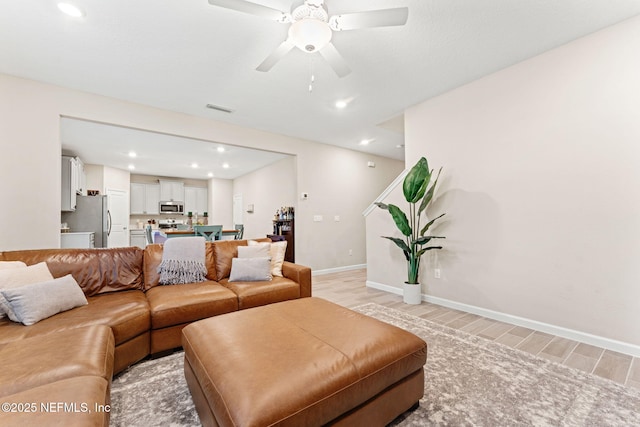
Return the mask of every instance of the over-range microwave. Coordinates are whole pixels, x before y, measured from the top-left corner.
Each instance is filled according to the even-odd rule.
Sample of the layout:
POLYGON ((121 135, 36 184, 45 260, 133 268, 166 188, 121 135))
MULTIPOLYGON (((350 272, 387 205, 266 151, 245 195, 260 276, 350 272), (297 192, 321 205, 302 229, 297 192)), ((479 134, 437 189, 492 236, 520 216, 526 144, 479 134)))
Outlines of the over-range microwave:
POLYGON ((161 201, 159 204, 159 210, 160 214, 184 215, 184 203, 180 201, 161 201))

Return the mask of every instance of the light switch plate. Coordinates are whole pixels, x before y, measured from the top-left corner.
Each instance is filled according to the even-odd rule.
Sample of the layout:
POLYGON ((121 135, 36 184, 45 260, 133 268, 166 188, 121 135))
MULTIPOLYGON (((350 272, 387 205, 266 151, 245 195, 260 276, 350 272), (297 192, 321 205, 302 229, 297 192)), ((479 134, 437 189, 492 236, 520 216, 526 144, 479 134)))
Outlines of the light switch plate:
POLYGON ((314 219, 313 217, 314 222, 322 222, 323 220, 323 219, 322 215, 314 215, 314 219))

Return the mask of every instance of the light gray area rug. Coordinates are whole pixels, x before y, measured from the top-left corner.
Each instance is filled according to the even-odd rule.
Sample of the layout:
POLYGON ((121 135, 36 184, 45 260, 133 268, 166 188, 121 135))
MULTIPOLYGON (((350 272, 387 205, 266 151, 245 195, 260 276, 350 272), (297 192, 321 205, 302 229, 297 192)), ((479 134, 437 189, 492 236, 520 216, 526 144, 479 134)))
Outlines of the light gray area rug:
MULTIPOLYGON (((392 309, 371 303, 356 307, 357 311, 407 330, 423 338, 428 344, 428 356, 425 368, 425 394, 417 410, 405 414, 391 424, 395 426, 628 426, 640 426, 640 391, 622 386, 610 381, 477 337, 392 309)), ((111 426, 200 426, 183 374, 183 352, 178 352, 162 358, 139 363, 114 378, 111 395, 112 399, 111 426)))

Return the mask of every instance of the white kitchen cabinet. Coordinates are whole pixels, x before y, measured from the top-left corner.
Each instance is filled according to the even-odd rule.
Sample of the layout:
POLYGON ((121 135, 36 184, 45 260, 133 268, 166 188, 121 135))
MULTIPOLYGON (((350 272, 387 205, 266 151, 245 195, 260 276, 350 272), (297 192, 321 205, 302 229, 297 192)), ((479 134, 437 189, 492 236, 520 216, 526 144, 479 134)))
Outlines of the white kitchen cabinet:
POLYGON ((130 245, 139 247, 143 250, 146 246, 147 242, 146 243, 145 231, 143 230, 130 230, 130 245))
POLYGON ((184 186, 184 193, 185 197, 184 201, 185 205, 185 213, 191 212, 195 214, 197 212, 201 217, 203 213, 208 211, 208 193, 207 188, 201 187, 188 187, 184 186))
POLYGON ((160 184, 146 184, 145 189, 145 214, 159 215, 160 190, 160 184))
POLYGON ((86 249, 95 247, 95 232, 70 232, 68 233, 61 233, 61 248, 82 248, 86 249))
POLYGON ((139 183, 130 183, 130 214, 144 214, 145 202, 145 189, 146 185, 139 183))
POLYGON ((61 161, 61 211, 74 211, 76 208, 76 195, 86 195, 86 189, 84 189, 85 176, 84 173, 84 164, 79 158, 70 156, 62 156, 61 161))
POLYGON ((84 169, 84 163, 79 157, 75 157, 75 165, 74 163, 75 171, 75 178, 74 187, 77 195, 81 195, 86 196, 86 177, 84 169))
POLYGON ((160 199, 163 201, 179 201, 183 202, 185 197, 184 190, 184 183, 179 181, 169 181, 159 180, 160 188, 160 199))
POLYGON ((132 215, 155 215, 159 214, 160 186, 157 184, 131 183, 130 188, 130 196, 131 200, 130 205, 130 210, 132 215))

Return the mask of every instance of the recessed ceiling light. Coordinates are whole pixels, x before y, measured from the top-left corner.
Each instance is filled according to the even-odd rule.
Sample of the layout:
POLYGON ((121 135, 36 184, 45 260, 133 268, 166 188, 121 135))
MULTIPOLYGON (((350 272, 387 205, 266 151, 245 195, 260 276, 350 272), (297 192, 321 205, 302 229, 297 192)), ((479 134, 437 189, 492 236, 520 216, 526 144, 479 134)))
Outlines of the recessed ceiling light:
POLYGON ((198 164, 194 162, 191 164, 191 167, 195 169, 198 168, 198 164))
POLYGON ((395 146, 399 149, 404 148, 404 144, 399 144, 395 146))
POLYGON ((67 15, 73 17, 77 18, 82 17, 85 15, 84 11, 78 7, 70 3, 62 2, 61 2, 57 4, 57 5, 59 9, 60 10, 67 15))
POLYGON ((131 164, 129 164, 128 167, 129 170, 135 170, 135 165, 131 164))
POLYGON ((136 158, 137 156, 136 152, 132 151, 131 150, 128 154, 129 157, 132 158, 136 158))
POLYGON ((362 139, 359 144, 364 146, 368 145, 372 142, 376 140, 374 139, 362 139))
POLYGON ((217 146, 217 151, 220 153, 225 152, 225 148, 221 146, 219 146, 218 148, 217 146))
POLYGON ((230 167, 228 163, 223 163, 222 167, 225 169, 228 169, 230 167))
POLYGON ((211 172, 210 172, 206 175, 210 178, 214 176, 215 175, 211 172))
POLYGON ((335 107, 339 109, 343 109, 347 107, 348 103, 348 101, 346 100, 339 100, 335 102, 335 107))

